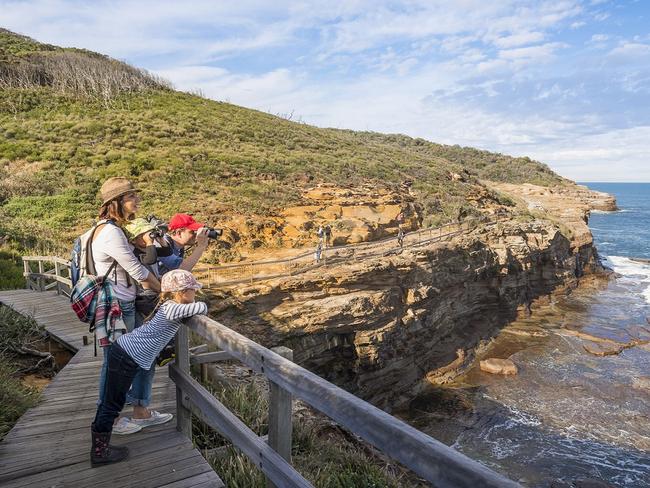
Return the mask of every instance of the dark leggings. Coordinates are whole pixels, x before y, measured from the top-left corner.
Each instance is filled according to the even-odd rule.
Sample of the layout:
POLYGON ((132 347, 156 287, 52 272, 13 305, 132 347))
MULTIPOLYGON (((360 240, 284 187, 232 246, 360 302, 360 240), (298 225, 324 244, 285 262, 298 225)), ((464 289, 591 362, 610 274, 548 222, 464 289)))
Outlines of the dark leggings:
POLYGON ((104 433, 111 432, 114 421, 119 415, 125 404, 127 393, 138 370, 138 365, 122 348, 118 343, 113 343, 108 351, 107 366, 107 374, 104 386, 103 401, 99 404, 93 425, 93 431, 100 433, 104 433))

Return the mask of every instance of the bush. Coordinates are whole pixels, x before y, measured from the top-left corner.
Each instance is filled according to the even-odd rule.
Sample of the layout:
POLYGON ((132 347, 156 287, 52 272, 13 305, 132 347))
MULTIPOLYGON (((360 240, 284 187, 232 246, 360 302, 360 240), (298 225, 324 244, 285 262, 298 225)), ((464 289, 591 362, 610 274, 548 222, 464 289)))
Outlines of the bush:
POLYGON ((21 256, 14 252, 0 250, 0 288, 2 290, 23 288, 25 285, 25 279, 23 276, 23 269, 21 256))

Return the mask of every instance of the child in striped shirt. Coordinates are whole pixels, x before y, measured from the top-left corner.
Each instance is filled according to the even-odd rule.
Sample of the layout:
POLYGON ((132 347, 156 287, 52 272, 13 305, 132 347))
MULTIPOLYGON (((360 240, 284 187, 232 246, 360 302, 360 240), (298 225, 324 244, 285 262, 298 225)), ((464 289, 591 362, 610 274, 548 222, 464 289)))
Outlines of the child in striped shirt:
POLYGON ((161 304, 152 318, 140 327, 119 337, 109 350, 108 361, 108 372, 104 388, 103 400, 98 407, 95 419, 91 427, 92 433, 91 462, 92 467, 122 461, 128 457, 128 448, 109 445, 113 424, 125 404, 127 394, 139 366, 148 371, 152 366, 158 354, 177 332, 182 320, 198 314, 207 314, 207 304, 194 301, 196 292, 201 286, 189 271, 178 269, 166 273, 161 280, 161 304))

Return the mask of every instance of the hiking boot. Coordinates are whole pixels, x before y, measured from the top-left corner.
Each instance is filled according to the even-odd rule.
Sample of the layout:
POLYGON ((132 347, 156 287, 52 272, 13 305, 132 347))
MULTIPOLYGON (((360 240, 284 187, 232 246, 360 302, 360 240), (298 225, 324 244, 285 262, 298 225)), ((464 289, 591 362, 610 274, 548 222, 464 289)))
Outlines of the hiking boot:
POLYGON ((91 467, 95 467, 107 464, 119 462, 128 458, 129 454, 129 451, 127 447, 114 446, 110 445, 111 433, 100 433, 92 431, 92 441, 90 457, 91 461, 91 467))
POLYGON ((150 410, 151 415, 149 418, 141 419, 131 418, 129 421, 143 428, 155 425, 163 424, 173 419, 173 414, 169 413, 161 413, 154 410, 150 410))

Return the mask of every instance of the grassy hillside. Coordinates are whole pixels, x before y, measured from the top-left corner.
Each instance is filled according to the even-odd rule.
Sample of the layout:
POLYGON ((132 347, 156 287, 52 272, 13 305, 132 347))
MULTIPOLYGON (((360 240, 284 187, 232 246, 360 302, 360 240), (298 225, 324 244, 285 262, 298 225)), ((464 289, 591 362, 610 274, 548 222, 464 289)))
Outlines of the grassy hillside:
POLYGON ((222 223, 227 215, 245 215, 254 226, 287 205, 301 204, 301 190, 321 182, 345 186, 368 184, 396 189, 408 181, 429 224, 454 217, 462 209, 472 211, 466 201, 467 194, 480 190, 479 178, 553 185, 566 182, 540 163, 458 146, 445 146, 403 136, 318 128, 293 122, 260 112, 171 90, 165 82, 118 61, 82 50, 56 48, 0 29, 0 236, 7 234, 20 247, 34 247, 45 252, 67 250, 74 235, 89 225, 98 207, 97 192, 104 178, 121 175, 132 178, 143 192, 145 211, 167 216, 177 211, 190 211, 214 224, 222 223))

